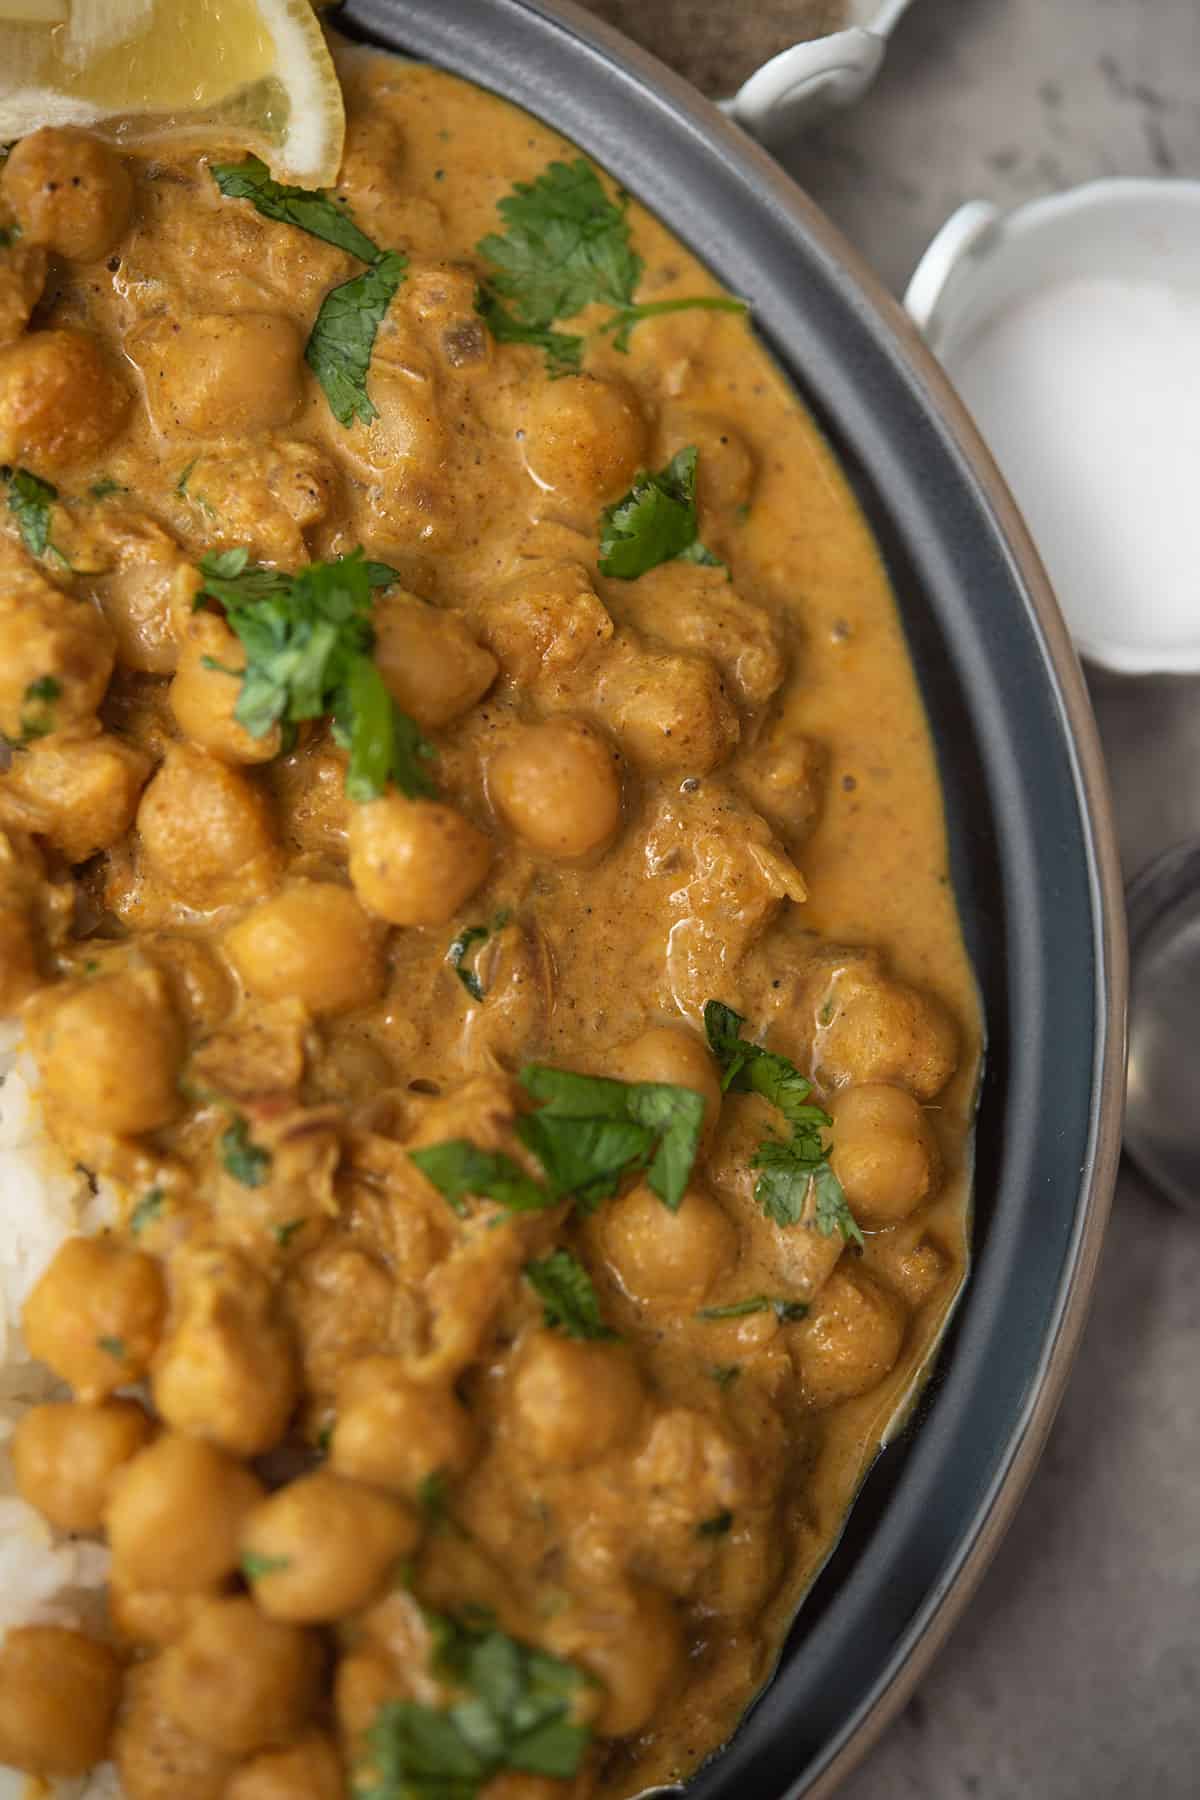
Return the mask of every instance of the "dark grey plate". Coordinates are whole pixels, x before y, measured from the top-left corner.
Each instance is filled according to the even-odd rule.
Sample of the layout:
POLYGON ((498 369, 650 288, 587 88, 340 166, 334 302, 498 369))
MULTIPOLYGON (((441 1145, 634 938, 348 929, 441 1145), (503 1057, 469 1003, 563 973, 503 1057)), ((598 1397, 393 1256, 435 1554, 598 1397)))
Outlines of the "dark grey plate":
POLYGON ((908 1691, 959 1612, 1022 1492, 1058 1401, 1085 1308, 1118 1160, 1124 1053, 1125 961, 1120 888, 1099 751, 1078 667, 1044 577, 999 477, 950 389, 899 311, 843 240, 770 159, 676 76, 574 7, 535 0, 349 0, 338 20, 351 33, 446 66, 527 107, 576 140, 662 217, 732 290, 750 297, 760 334, 818 416, 849 471, 888 560, 935 737, 947 807, 955 889, 988 1021, 989 1052, 978 1126, 975 1261, 969 1290, 913 1422, 874 1466, 840 1545, 801 1610, 774 1682, 730 1746, 689 1785, 689 1800, 772 1800, 829 1793, 908 1691))

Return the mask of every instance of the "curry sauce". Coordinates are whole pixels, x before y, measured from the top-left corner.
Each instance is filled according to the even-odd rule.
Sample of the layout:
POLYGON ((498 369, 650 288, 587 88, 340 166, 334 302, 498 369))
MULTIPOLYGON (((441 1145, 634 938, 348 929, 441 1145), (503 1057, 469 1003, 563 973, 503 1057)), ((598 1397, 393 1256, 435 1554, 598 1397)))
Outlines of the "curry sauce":
POLYGON ((829 445, 729 299, 659 221, 615 195, 555 132, 455 77, 355 50, 342 58, 350 126, 339 186, 318 214, 272 192, 262 167, 154 149, 121 156, 77 132, 40 132, 16 147, 1 177, 0 446, 9 492, 0 534, 0 726, 11 748, 0 786, 0 1003, 22 1017, 52 1138, 114 1201, 112 1229, 66 1242, 28 1301, 24 1335, 71 1393, 25 1415, 13 1447, 19 1489, 58 1529, 106 1539, 113 1554, 106 1626, 21 1628, 0 1645, 0 1760, 58 1777, 113 1755, 128 1800, 333 1800, 344 1791, 401 1800, 436 1777, 493 1800, 616 1799, 688 1773, 727 1737, 761 1684, 880 1443, 934 1350, 965 1275, 980 1015, 953 903, 937 772, 901 625, 877 548, 829 445), (557 183, 582 222, 562 269, 528 268, 534 208, 557 183))

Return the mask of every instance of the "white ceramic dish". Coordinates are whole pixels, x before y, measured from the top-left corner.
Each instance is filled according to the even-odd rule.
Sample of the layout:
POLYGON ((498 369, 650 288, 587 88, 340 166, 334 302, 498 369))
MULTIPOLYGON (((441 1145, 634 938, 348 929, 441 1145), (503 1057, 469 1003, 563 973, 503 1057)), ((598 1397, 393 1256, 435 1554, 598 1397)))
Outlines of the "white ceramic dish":
POLYGON ((736 94, 722 103, 723 109, 760 141, 771 146, 785 141, 798 127, 859 98, 868 88, 880 68, 890 33, 910 4, 910 0, 847 0, 845 28, 796 45, 777 54, 746 80, 736 94))
MULTIPOLYGON (((904 300, 908 311, 966 399, 1025 511, 1080 652, 1104 666, 1127 674, 1200 672, 1200 590, 1183 555, 1194 503, 1169 492, 1172 481, 1181 493, 1200 459, 1200 428, 1189 425, 1200 368, 1200 181, 1104 180, 1032 202, 1005 214, 985 203, 970 202, 949 218, 918 264, 904 300), (1133 429, 1106 448, 1096 428, 1104 408, 1072 422, 1076 448, 1067 466, 1041 454, 1022 467, 1011 462, 1012 418, 989 416, 984 387, 973 380, 981 336, 1018 307, 1035 308, 1051 289, 1078 282, 1080 295, 1124 294, 1129 308, 1128 350, 1151 370, 1127 412, 1133 429), (1187 358, 1169 371, 1155 335, 1171 305, 1187 358), (1164 484, 1159 494, 1143 461, 1140 484, 1122 483, 1119 463, 1134 448, 1142 459, 1157 458, 1164 484), (1183 548, 1170 570, 1154 567, 1167 530, 1183 548), (1078 528, 1065 554, 1045 527, 1051 518, 1061 532, 1064 520, 1078 528), (1096 540, 1085 546, 1095 578, 1084 579, 1087 555, 1072 555, 1089 520, 1096 540), (1112 530, 1112 556, 1102 538, 1112 530), (1116 575, 1116 557, 1128 560, 1116 575)), ((1082 338, 1094 324, 1083 307, 1074 333, 1063 305, 1063 357, 1080 356, 1082 338)), ((1101 402, 1114 375, 1112 360, 1098 356, 1094 373, 1101 402)), ((995 402, 997 372, 993 366, 988 387, 995 402)), ((1127 367, 1121 373, 1132 386, 1136 372, 1127 367)))

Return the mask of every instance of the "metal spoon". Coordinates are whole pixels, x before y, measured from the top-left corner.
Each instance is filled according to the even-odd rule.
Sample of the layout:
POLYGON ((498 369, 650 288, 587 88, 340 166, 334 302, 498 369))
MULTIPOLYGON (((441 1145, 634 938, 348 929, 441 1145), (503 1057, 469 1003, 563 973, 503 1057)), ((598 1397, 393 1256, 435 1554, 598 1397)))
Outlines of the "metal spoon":
POLYGON ((1127 894, 1131 964, 1127 1109, 1124 1146, 1145 1175, 1177 1206, 1200 1213, 1200 841, 1190 841, 1161 854, 1135 880, 1127 894))

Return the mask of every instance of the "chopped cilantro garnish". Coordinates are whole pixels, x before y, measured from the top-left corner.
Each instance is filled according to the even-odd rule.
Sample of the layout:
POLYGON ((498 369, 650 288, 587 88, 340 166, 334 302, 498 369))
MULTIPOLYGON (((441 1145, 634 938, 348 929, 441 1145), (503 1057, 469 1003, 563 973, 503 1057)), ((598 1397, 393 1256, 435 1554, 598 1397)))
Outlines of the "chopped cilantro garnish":
POLYGON ((499 1152, 484 1151, 468 1140, 456 1139, 409 1152, 410 1158, 460 1216, 465 1216, 467 1196, 490 1198, 509 1211, 520 1212, 543 1210, 557 1203, 558 1195, 540 1186, 509 1157, 499 1152))
POLYGON ((126 1348, 123 1340, 118 1336, 101 1335, 96 1340, 97 1347, 107 1355, 117 1361, 124 1361, 126 1353, 126 1348))
POLYGON ((510 915, 507 910, 501 910, 488 924, 466 927, 451 941, 446 953, 446 959, 471 997, 481 1003, 486 992, 478 975, 467 959, 473 949, 501 930, 508 922, 510 915))
POLYGON ((409 259, 399 251, 382 252, 372 268, 333 289, 325 298, 315 320, 304 357, 322 385, 333 414, 342 426, 350 426, 356 418, 369 425, 379 414, 367 391, 366 380, 378 328, 406 273, 409 259))
POLYGON ((536 1112, 520 1116, 514 1128, 524 1145, 536 1155, 546 1178, 542 1187, 503 1153, 486 1152, 462 1138, 411 1153, 411 1157, 457 1211, 464 1212, 466 1196, 490 1198, 513 1212, 548 1208, 569 1197, 585 1211, 616 1191, 622 1176, 645 1169, 649 1186, 672 1211, 681 1203, 697 1150, 704 1111, 703 1097, 692 1089, 657 1083, 627 1083, 609 1078, 585 1076, 540 1065, 528 1065, 520 1071, 521 1082, 534 1099, 543 1103, 536 1112))
POLYGON ((145 1194, 132 1211, 129 1222, 131 1233, 136 1236, 148 1225, 158 1219, 162 1212, 166 1196, 160 1186, 152 1186, 145 1194))
POLYGON ((590 1275, 581 1262, 566 1249, 556 1249, 543 1258, 524 1264, 523 1273, 542 1301, 545 1324, 575 1338, 598 1341, 614 1338, 617 1334, 603 1323, 598 1300, 590 1275))
POLYGON ((746 303, 724 296, 681 297, 638 305, 633 297, 645 267, 631 240, 627 216, 629 196, 622 191, 612 200, 592 165, 582 157, 569 162, 553 161, 533 182, 519 182, 497 205, 506 230, 483 237, 476 249, 490 266, 478 308, 499 341, 528 342, 546 351, 548 372, 555 376, 580 368, 584 339, 552 330, 556 321, 571 319, 596 302, 613 308, 613 315, 600 329, 615 332, 614 345, 627 351, 631 330, 643 318, 696 308, 744 313, 746 303))
POLYGON ((720 1388, 725 1389, 738 1379, 741 1373, 741 1365, 736 1364, 712 1365, 709 1370, 709 1376, 720 1388))
POLYGON ((347 210, 328 193, 281 185, 272 179, 265 165, 255 156, 235 165, 212 165, 211 173, 223 196, 248 200, 264 216, 299 228, 346 251, 368 264, 366 271, 329 291, 320 307, 304 355, 322 385, 334 416, 346 427, 357 418, 367 425, 379 414, 367 392, 366 380, 378 327, 407 272, 408 258, 400 251, 382 251, 353 221, 347 210))
POLYGON ((242 641, 247 659, 234 717, 255 737, 265 736, 278 721, 290 724, 331 713, 335 740, 350 752, 346 786, 352 800, 375 799, 391 779, 409 798, 433 792, 424 764, 435 754, 413 721, 397 707, 370 655, 375 636, 371 620, 372 590, 397 579, 389 565, 364 560, 360 549, 334 561, 309 564, 295 575, 250 564, 245 548, 206 556, 199 565, 205 580, 202 592, 223 604, 227 623, 242 641))
POLYGON ((826 1237, 839 1230, 844 1240, 863 1245, 863 1236, 830 1163, 822 1134, 833 1123, 826 1111, 808 1102, 813 1087, 789 1059, 742 1038, 743 1017, 719 1001, 707 1001, 703 1011, 708 1043, 722 1069, 722 1090, 757 1092, 781 1112, 792 1131, 787 1141, 769 1137, 760 1144, 751 1164, 761 1172, 754 1193, 765 1214, 780 1226, 799 1224, 812 1194, 814 1225, 826 1237))
POLYGON ((677 559, 724 568, 724 564, 699 541, 695 491, 698 452, 693 445, 677 451, 665 468, 655 473, 643 470, 638 473, 631 488, 622 498, 602 511, 599 568, 607 576, 631 581, 663 563, 677 559))
POLYGON ((105 477, 90 486, 88 491, 91 499, 98 501, 102 500, 114 494, 128 492, 128 490, 124 485, 109 477, 105 477))
POLYGON ((3 470, 8 486, 8 504, 17 524, 23 544, 31 556, 41 557, 51 552, 62 565, 69 567, 68 559, 50 540, 51 507, 59 498, 57 488, 23 468, 3 470))
POLYGON ((567 1781, 577 1773, 590 1741, 589 1729, 573 1719, 589 1678, 568 1662, 510 1638, 487 1619, 451 1619, 428 1614, 433 1636, 435 1670, 453 1684, 455 1696, 444 1709, 406 1700, 384 1703, 366 1735, 366 1752, 354 1787, 355 1800, 474 1800, 494 1777, 508 1770, 567 1781))
POLYGON ((210 172, 221 193, 227 198, 246 199, 264 216, 274 221, 293 225, 369 263, 379 254, 377 247, 354 222, 347 208, 326 191, 305 189, 281 184, 272 178, 266 165, 258 157, 250 156, 238 164, 211 164, 210 172))
POLYGON ((585 340, 581 335, 560 332, 548 327, 525 324, 512 313, 498 296, 485 288, 480 288, 477 298, 476 309, 498 343, 525 343, 541 349, 545 353, 547 374, 553 379, 566 374, 580 372, 585 340))
POLYGON ((805 1317, 809 1311, 808 1303, 763 1295, 756 1295, 736 1302, 700 1309, 695 1316, 699 1319, 709 1321, 723 1321, 742 1318, 771 1310, 781 1322, 795 1322, 805 1317))
POLYGON ((272 1556, 248 1551, 242 1554, 240 1565, 241 1572, 248 1581, 255 1582, 276 1573, 282 1572, 292 1566, 292 1558, 288 1556, 272 1556))
POLYGON ((439 1521, 445 1516, 448 1502, 448 1480, 443 1470, 435 1469, 422 1478, 417 1488, 417 1501, 422 1510, 431 1521, 439 1521))
POLYGON ((269 1150, 251 1140, 248 1121, 238 1114, 219 1138, 218 1151, 222 1164, 231 1177, 242 1185, 251 1188, 263 1186, 268 1180, 273 1159, 269 1150))
POLYGON ((46 675, 28 684, 23 695, 23 708, 21 716, 21 742, 26 743, 51 734, 54 729, 54 704, 62 695, 61 683, 54 676, 46 675))
POLYGON ((697 1536, 703 1538, 714 1538, 726 1535, 733 1525, 733 1514, 728 1508, 723 1510, 699 1523, 696 1528, 697 1536))
POLYGON ((271 1233, 280 1249, 286 1249, 290 1242, 303 1227, 307 1221, 305 1217, 299 1217, 284 1223, 271 1227, 271 1233))

